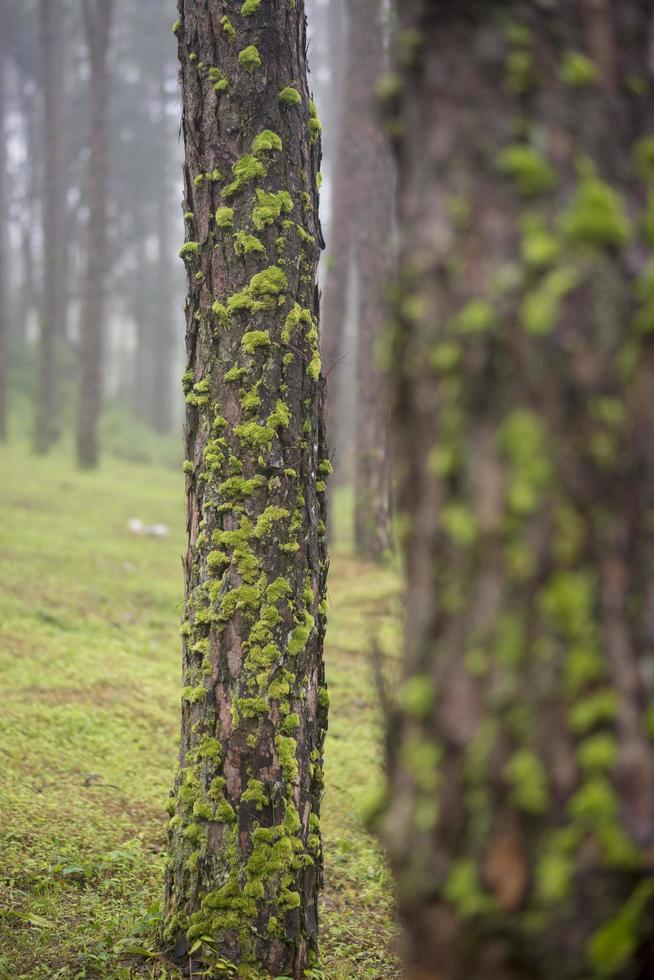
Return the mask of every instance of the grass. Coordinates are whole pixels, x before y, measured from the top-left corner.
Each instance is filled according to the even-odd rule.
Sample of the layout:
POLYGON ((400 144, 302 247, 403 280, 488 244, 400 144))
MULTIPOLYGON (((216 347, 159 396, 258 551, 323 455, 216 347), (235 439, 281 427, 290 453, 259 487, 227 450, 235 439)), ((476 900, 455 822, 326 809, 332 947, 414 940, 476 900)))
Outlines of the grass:
MULTIPOLYGON (((183 490, 182 476, 168 468, 149 467, 107 458, 99 472, 78 474, 64 453, 38 460, 20 447, 0 448, 0 668, 4 682, 0 720, 0 978, 176 977, 159 956, 154 942, 163 880, 165 803, 177 754, 180 671, 178 630, 182 592, 183 490), (132 517, 170 525, 169 539, 136 536, 126 526, 132 517)), ((323 819, 326 853, 326 885, 322 903, 322 961, 326 980, 399 977, 391 884, 377 843, 363 830, 357 815, 379 771, 380 720, 369 654, 372 627, 389 654, 399 642, 399 580, 393 571, 361 565, 348 554, 346 532, 338 538, 330 575, 330 622, 326 658, 332 699, 323 819)))

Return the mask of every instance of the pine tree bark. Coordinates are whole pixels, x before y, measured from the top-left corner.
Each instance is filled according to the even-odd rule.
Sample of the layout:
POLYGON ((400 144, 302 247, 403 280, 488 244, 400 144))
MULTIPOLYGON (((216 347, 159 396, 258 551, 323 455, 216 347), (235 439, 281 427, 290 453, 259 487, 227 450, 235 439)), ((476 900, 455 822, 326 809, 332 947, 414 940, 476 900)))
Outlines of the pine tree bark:
POLYGON ((58 436, 57 418, 59 409, 57 392, 58 376, 57 349, 63 342, 65 330, 65 268, 64 261, 65 239, 65 145, 64 108, 64 48, 65 16, 63 0, 40 0, 39 15, 41 34, 42 79, 44 116, 43 177, 43 273, 44 277, 40 326, 34 443, 35 452, 46 453, 58 436))
POLYGON ((354 525, 356 550, 361 557, 378 562, 392 550, 388 388, 386 376, 378 366, 378 347, 385 323, 385 293, 392 268, 392 216, 393 172, 390 151, 383 131, 376 89, 383 73, 386 58, 383 25, 383 10, 380 0, 353 0, 350 4, 350 30, 357 56, 358 85, 361 89, 360 110, 357 115, 355 132, 350 134, 356 148, 357 170, 357 214, 355 219, 356 263, 359 284, 357 340, 354 525))
POLYGON ((315 962, 322 860, 319 820, 327 700, 322 655, 327 564, 324 539, 324 482, 328 466, 321 413, 323 388, 318 350, 316 271, 321 241, 316 180, 320 154, 319 128, 307 86, 304 2, 247 3, 229 15, 217 0, 180 0, 177 31, 182 72, 186 240, 181 252, 188 271, 186 404, 187 531, 180 766, 170 803, 170 859, 166 878, 165 935, 172 958, 188 967, 218 970, 221 960, 237 965, 241 976, 301 976, 315 962))
POLYGON ((77 455, 79 465, 84 468, 94 468, 99 460, 98 425, 102 401, 103 367, 105 320, 105 285, 107 254, 107 189, 108 167, 107 113, 108 101, 108 79, 107 60, 114 0, 81 0, 90 61, 89 104, 90 128, 88 182, 88 200, 89 204, 87 262, 83 291, 80 333, 80 386, 77 425, 77 455))
POLYGON ((399 5, 401 83, 388 106, 397 121, 401 250, 392 357, 395 432, 408 579, 404 679, 388 731, 388 796, 379 813, 379 824, 396 876, 405 932, 409 976, 437 980, 578 980, 595 977, 631 980, 654 976, 652 841, 654 822, 654 749, 652 743, 654 604, 651 581, 654 490, 654 321, 651 205, 654 182, 650 5, 631 0, 551 5, 404 1, 399 5))

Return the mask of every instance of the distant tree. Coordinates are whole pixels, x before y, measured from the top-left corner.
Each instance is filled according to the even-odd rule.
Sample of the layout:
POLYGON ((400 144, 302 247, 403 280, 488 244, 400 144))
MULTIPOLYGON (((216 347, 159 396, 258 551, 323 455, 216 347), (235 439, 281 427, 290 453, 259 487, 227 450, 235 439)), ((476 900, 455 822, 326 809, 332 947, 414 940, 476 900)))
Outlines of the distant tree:
MULTIPOLYGON (((357 122, 356 115, 357 45, 348 25, 344 27, 333 12, 330 21, 331 31, 342 30, 344 52, 341 56, 345 78, 344 82, 335 87, 334 98, 342 94, 342 102, 336 116, 338 127, 332 158, 331 177, 331 209, 322 318, 321 349, 328 384, 327 407, 327 426, 330 444, 334 452, 335 480, 342 483, 345 477, 345 441, 342 422, 344 416, 343 405, 345 395, 343 362, 345 355, 345 334, 348 292, 351 281, 351 269, 354 258, 353 235, 355 216, 356 188, 356 150, 354 141, 357 122)), ((342 8, 342 0, 338 0, 337 6, 342 8)))
POLYGON ((180 251, 188 270, 186 402, 187 529, 185 615, 182 628, 184 677, 180 764, 170 805, 170 857, 166 879, 165 934, 173 958, 194 970, 220 970, 221 959, 237 965, 242 976, 302 976, 316 962, 318 890, 323 876, 319 815, 322 786, 322 756, 328 701, 322 657, 325 599, 324 489, 328 470, 321 412, 323 387, 318 349, 316 273, 321 237, 318 215, 319 122, 307 86, 304 0, 249 1, 227 12, 217 0, 181 0, 178 32, 182 77, 187 242, 180 251))
POLYGON ((356 550, 363 557, 378 561, 391 550, 391 488, 388 393, 386 379, 379 366, 379 344, 385 321, 385 293, 392 267, 392 216, 393 170, 389 147, 382 127, 377 95, 386 60, 382 2, 378 0, 350 0, 350 30, 356 58, 357 82, 360 92, 356 107, 355 132, 350 134, 356 165, 356 212, 354 234, 358 280, 357 317, 355 464, 355 502, 354 525, 356 550))
POLYGON ((90 63, 89 102, 90 125, 88 179, 88 239, 84 288, 82 298, 80 341, 80 390, 77 425, 77 452, 79 464, 85 468, 97 466, 99 452, 97 428, 102 401, 104 332, 105 324, 105 285, 107 254, 107 168, 108 160, 107 127, 108 79, 107 61, 113 5, 113 0, 82 0, 82 10, 90 63))
POLYGON ((8 200, 8 192, 9 182, 7 170, 7 132, 6 122, 8 107, 7 93, 8 75, 8 53, 7 48, 8 24, 6 0, 0 0, 0 440, 7 439, 8 381, 8 348, 10 325, 10 311, 8 269, 9 247, 8 235, 9 231, 8 217, 9 213, 8 200))
POLYGON ((632 0, 613 3, 444 3, 398 2, 400 74, 388 95, 398 137, 400 256, 392 361, 399 497, 408 579, 403 681, 388 730, 388 796, 380 825, 396 877, 406 936, 408 976, 443 980, 555 980, 608 977, 623 980, 654 976, 652 837, 654 822, 652 523, 654 499, 654 284, 652 212, 654 153, 651 5, 632 0))
POLYGON ((65 140, 64 117, 65 34, 66 28, 64 0, 39 0, 39 19, 42 69, 40 81, 43 103, 43 162, 42 175, 43 197, 43 289, 40 316, 39 358, 34 441, 35 450, 39 453, 47 452, 58 435, 57 419, 59 408, 57 390, 59 377, 57 353, 62 344, 65 331, 65 235, 64 231, 65 199, 65 140))

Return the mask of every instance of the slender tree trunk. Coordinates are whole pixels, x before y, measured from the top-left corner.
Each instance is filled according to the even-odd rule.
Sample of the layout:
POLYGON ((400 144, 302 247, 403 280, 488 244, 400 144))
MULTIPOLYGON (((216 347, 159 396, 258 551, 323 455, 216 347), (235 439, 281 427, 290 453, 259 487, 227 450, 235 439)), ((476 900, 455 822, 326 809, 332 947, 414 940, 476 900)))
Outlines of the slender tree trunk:
POLYGON ((81 0, 91 67, 89 87, 90 115, 90 150, 88 176, 88 192, 89 210, 86 278, 83 288, 80 345, 80 390, 77 427, 77 454, 80 467, 89 468, 97 466, 99 453, 97 430, 102 401, 105 306, 105 287, 107 252, 107 167, 108 163, 107 124, 108 85, 107 59, 113 4, 113 0, 81 0))
POLYGON ((156 431, 163 434, 170 432, 173 424, 173 369, 175 361, 175 327, 177 311, 175 307, 175 275, 172 267, 173 249, 173 215, 169 206, 169 151, 166 138, 168 134, 165 124, 166 100, 165 85, 162 84, 159 95, 162 109, 160 128, 163 136, 161 150, 161 170, 156 205, 156 231, 158 247, 156 281, 156 340, 153 351, 155 381, 151 403, 151 422, 156 431))
POLYGON ((346 477, 343 466, 345 443, 342 423, 343 415, 343 363, 346 353, 344 343, 348 292, 351 283, 354 254, 353 236, 356 204, 356 174, 357 164, 353 138, 356 127, 357 100, 356 96, 358 51, 349 27, 345 33, 345 84, 340 87, 346 97, 338 114, 338 137, 332 170, 332 201, 322 322, 322 358, 327 377, 328 390, 327 403, 327 427, 330 446, 334 449, 335 482, 343 482, 346 477))
POLYGON ((355 461, 355 501, 354 524, 356 549, 361 557, 377 561, 390 552, 392 544, 388 388, 386 377, 378 367, 378 346, 385 320, 384 299, 392 265, 392 212, 393 172, 389 148, 383 132, 376 90, 386 62, 382 17, 383 13, 381 0, 353 0, 350 4, 350 30, 357 53, 358 83, 362 91, 355 133, 350 134, 356 145, 357 173, 356 263, 359 282, 358 305, 355 461))
POLYGON ((317 901, 322 872, 319 814, 327 701, 322 656, 326 562, 323 525, 326 452, 321 415, 322 383, 318 350, 316 272, 321 236, 318 217, 319 120, 314 116, 307 86, 304 3, 277 0, 235 7, 228 18, 217 0, 180 0, 177 29, 182 73, 185 187, 188 239, 182 250, 188 272, 186 401, 187 551, 180 766, 170 805, 170 857, 166 883, 165 932, 174 959, 195 970, 219 970, 220 957, 239 966, 240 976, 302 976, 315 963, 317 944, 317 901))
POLYGON ((379 822, 395 872, 406 935, 408 975, 423 980, 578 980, 597 977, 632 980, 654 976, 652 837, 654 822, 654 754, 652 732, 654 618, 652 513, 654 509, 654 327, 651 200, 654 189, 654 129, 652 117, 651 5, 629 0, 551 6, 539 3, 401 2, 402 74, 393 109, 398 137, 401 257, 393 351, 394 422, 408 578, 404 680, 388 729, 388 799, 379 822))
POLYGON ((7 91, 8 75, 7 70, 6 19, 6 0, 0 0, 0 441, 6 440, 8 435, 8 422, 7 418, 8 406, 8 353, 10 322, 9 277, 8 261, 9 255, 8 226, 8 191, 9 183, 7 169, 7 128, 6 124, 7 108, 7 91))
POLYGON ((42 79, 44 110, 43 204, 43 270, 44 280, 40 321, 39 360, 34 441, 35 452, 46 453, 58 435, 57 417, 59 409, 57 391, 58 375, 57 348, 63 341, 65 326, 64 296, 65 202, 64 56, 65 17, 63 0, 40 0, 39 15, 41 34, 42 79))

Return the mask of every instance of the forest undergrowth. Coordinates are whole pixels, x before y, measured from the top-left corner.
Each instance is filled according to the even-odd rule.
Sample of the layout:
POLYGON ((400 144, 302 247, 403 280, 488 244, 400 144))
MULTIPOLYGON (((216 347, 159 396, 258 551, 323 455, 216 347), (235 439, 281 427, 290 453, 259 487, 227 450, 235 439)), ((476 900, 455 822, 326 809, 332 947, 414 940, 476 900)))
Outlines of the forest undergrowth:
MULTIPOLYGON (((0 449, 0 666, 4 701, 0 715, 0 978, 176 977, 157 952, 156 941, 165 854, 165 804, 177 755, 180 685, 179 621, 182 591, 181 555, 184 543, 182 477, 169 469, 131 464, 108 456, 99 472, 75 475, 64 452, 40 460, 19 445, 0 449), (135 535, 127 526, 131 518, 169 526, 169 538, 135 535)), ((330 611, 326 656, 331 698, 323 821, 326 860, 322 915, 322 976, 327 980, 391 980, 399 976, 391 881, 378 845, 362 828, 360 815, 380 776, 380 714, 371 655, 374 641, 390 674, 400 642, 400 578, 392 569, 361 564, 351 556, 346 489, 337 499, 330 579, 330 611)))

